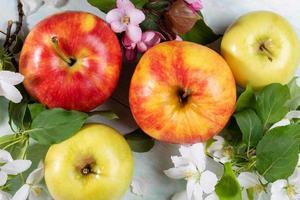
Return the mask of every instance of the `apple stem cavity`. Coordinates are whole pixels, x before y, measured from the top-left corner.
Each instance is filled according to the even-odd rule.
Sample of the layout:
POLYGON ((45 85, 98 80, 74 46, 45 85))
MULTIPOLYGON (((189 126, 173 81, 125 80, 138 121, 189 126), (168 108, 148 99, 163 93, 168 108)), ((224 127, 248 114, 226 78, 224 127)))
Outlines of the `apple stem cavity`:
POLYGON ((266 47, 265 43, 262 43, 261 45, 260 43, 259 50, 264 53, 271 62, 273 61, 273 55, 271 51, 266 47))
POLYGON ((177 92, 177 93, 179 100, 179 101, 181 105, 185 105, 188 101, 189 96, 192 94, 191 88, 190 90, 189 88, 187 89, 179 88, 177 92))
POLYGON ((51 38, 51 40, 53 44, 53 46, 57 55, 65 62, 71 67, 72 66, 76 63, 76 59, 72 58, 69 57, 64 54, 58 44, 58 38, 55 36, 51 38))

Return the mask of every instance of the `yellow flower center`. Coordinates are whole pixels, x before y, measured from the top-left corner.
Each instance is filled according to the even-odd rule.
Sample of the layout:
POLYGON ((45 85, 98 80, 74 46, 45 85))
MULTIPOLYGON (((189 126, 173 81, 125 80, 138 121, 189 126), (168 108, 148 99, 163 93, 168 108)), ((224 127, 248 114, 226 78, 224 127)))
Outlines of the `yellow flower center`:
POLYGON ((124 16, 121 21, 123 21, 121 22, 127 25, 130 23, 130 17, 126 16, 124 16))
POLYGON ((43 190, 39 187, 32 187, 32 190, 35 196, 38 197, 41 195, 42 191, 43 190))
POLYGON ((255 191, 259 193, 265 190, 264 186, 261 184, 257 184, 254 188, 255 191))
POLYGON ((294 196, 295 196, 296 193, 295 188, 293 185, 288 185, 286 188, 287 193, 290 198, 294 196))

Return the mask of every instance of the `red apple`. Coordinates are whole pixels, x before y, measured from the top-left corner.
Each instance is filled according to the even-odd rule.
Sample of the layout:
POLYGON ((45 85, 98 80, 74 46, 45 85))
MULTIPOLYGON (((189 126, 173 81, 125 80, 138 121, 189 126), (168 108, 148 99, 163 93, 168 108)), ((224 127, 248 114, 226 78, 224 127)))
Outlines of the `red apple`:
POLYGON ((118 39, 115 34, 105 22, 98 17, 90 13, 82 12, 68 11, 48 17, 36 25, 29 34, 26 39, 20 57, 20 71, 25 77, 24 85, 29 94, 36 99, 50 108, 59 107, 66 109, 84 111, 88 111, 96 107, 101 104, 111 95, 117 84, 121 68, 121 50, 118 39))
POLYGON ((236 98, 236 87, 234 78, 228 65, 220 55, 208 48, 194 43, 186 42, 171 41, 159 44, 146 52, 138 63, 131 81, 129 102, 133 115, 139 126, 149 135, 159 140, 174 143, 191 143, 202 142, 207 140, 222 130, 226 124, 234 110, 236 98))

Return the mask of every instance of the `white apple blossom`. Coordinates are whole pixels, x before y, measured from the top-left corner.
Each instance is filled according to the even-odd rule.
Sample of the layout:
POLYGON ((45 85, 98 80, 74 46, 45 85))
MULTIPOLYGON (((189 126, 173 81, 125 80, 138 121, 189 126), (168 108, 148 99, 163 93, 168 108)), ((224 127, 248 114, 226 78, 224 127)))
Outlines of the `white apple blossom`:
MULTIPOLYGON (((246 194, 245 190, 249 189, 253 189, 255 200, 269 200, 270 198, 270 196, 267 185, 267 181, 264 178, 253 172, 243 172, 238 176, 238 180, 240 184, 243 188, 244 190, 244 194, 246 194)), ((247 196, 248 195, 242 195, 245 197, 242 199, 248 199, 247 196)))
POLYGON ((174 162, 174 167, 164 171, 164 172, 168 177, 176 179, 183 179, 183 178, 187 180, 186 194, 187 200, 202 200, 204 194, 211 194, 214 190, 218 180, 216 175, 212 172, 206 169, 206 156, 204 151, 204 147, 202 143, 198 143, 190 146, 181 146, 179 149, 181 156, 173 156, 171 157, 173 164, 174 162))
POLYGON ((10 154, 10 153, 4 150, 0 150, 0 164, 2 164, 0 167, 0 186, 2 186, 7 183, 8 175, 16 175, 25 171, 31 166, 31 161, 27 160, 13 160, 13 159, 10 154))
POLYGON ((3 96, 9 100, 15 103, 17 103, 21 102, 22 98, 22 96, 15 86, 16 85, 20 84, 24 79, 23 75, 22 75, 19 73, 17 73, 9 71, 0 71, 0 96, 3 96))
POLYGON ((298 167, 297 167, 293 174, 286 180, 282 179, 278 180, 271 184, 271 200, 299 200, 300 198, 300 168, 298 167))
POLYGON ((215 141, 209 146, 207 150, 210 155, 212 156, 215 161, 223 163, 230 162, 232 158, 233 153, 233 149, 232 146, 226 144, 226 142, 224 138, 220 136, 216 135, 218 136, 214 136, 213 138, 215 141))
POLYGON ((27 176, 26 182, 15 194, 12 199, 13 200, 27 200, 25 199, 32 200, 51 200, 51 198, 47 192, 44 188, 44 187, 39 184, 42 179, 43 179, 44 175, 44 166, 42 160, 39 164, 38 168, 31 172, 28 177, 27 176))

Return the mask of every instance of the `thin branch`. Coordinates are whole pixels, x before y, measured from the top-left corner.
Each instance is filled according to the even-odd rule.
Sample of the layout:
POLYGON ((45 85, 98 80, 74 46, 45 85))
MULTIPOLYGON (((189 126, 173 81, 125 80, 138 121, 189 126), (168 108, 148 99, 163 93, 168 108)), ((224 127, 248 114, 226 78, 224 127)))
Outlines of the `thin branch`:
POLYGON ((4 44, 4 48, 10 47, 8 46, 10 39, 11 35, 11 31, 13 23, 13 21, 11 20, 9 20, 7 26, 6 38, 4 44))
MULTIPOLYGON (((4 47, 8 49, 16 39, 17 36, 21 30, 23 21, 24 14, 23 10, 23 6, 20 0, 17 1, 18 5, 17 4, 18 12, 18 20, 19 21, 15 22, 16 26, 15 31, 10 35, 11 29, 12 28, 8 29, 6 40, 7 39, 4 44, 4 47)), ((9 22, 8 26, 10 23, 10 20, 9 22)))

